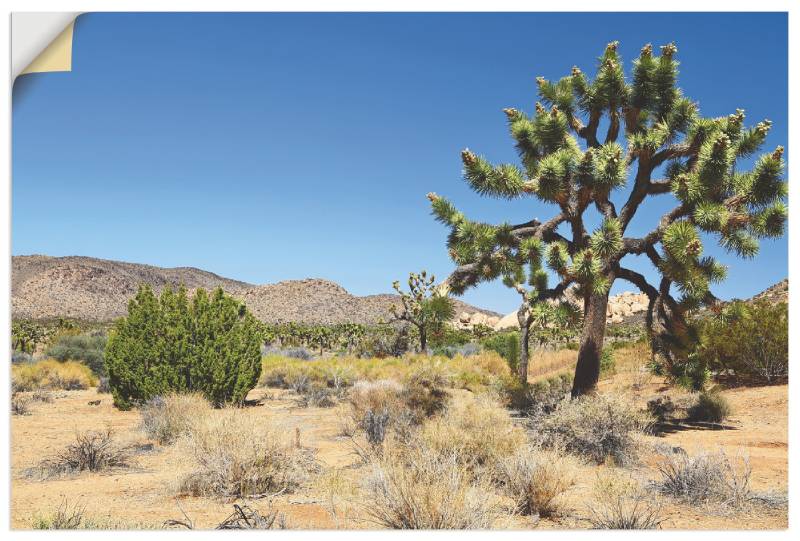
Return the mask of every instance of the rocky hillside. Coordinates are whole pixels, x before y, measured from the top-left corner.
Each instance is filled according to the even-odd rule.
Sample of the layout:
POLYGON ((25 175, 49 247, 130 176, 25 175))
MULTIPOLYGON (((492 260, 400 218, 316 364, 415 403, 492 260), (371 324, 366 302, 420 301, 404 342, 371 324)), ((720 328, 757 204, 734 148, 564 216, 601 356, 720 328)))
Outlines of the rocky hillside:
POLYGON ((784 279, 749 299, 748 302, 753 302, 763 300, 769 301, 774 304, 788 302, 789 300, 789 288, 788 279, 784 279))
MULTIPOLYGON (((331 324, 343 322, 372 323, 389 318, 389 305, 399 302, 396 295, 354 296, 336 283, 320 279, 295 280, 259 286, 225 278, 203 270, 187 267, 169 269, 146 265, 75 256, 65 257, 33 256, 12 256, 12 318, 44 319, 66 317, 89 321, 108 321, 126 314, 128 300, 134 295, 140 283, 149 283, 157 292, 168 285, 175 287, 183 284, 191 290, 199 288, 211 289, 220 286, 228 293, 243 300, 256 317, 266 322, 290 321, 331 324)), ((496 313, 480 309, 456 300, 457 313, 481 313, 493 317, 496 313)))

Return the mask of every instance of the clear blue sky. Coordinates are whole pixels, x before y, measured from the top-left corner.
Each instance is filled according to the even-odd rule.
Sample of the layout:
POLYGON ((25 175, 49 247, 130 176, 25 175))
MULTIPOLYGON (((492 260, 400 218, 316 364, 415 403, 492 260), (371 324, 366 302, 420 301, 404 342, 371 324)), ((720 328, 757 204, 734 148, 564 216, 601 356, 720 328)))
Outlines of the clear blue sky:
MULTIPOLYGON (((484 199, 471 192, 461 178, 460 150, 466 146, 496 162, 516 160, 501 108, 534 109, 536 75, 555 78, 568 74, 574 64, 591 73, 606 43, 616 39, 627 65, 645 43, 678 43, 682 87, 707 116, 725 115, 744 107, 749 125, 767 117, 774 122, 765 150, 787 143, 787 17, 783 14, 86 14, 74 26, 73 72, 25 75, 16 81, 13 104, 12 250, 14 254, 83 255, 168 266, 193 266, 257 284, 306 277, 328 277, 357 295, 388 292, 392 281, 424 267, 443 279, 453 267, 445 250, 446 229, 431 218, 426 193, 433 191, 450 198, 471 218, 494 222, 549 218, 554 209, 530 199, 512 202, 484 199)), ((722 298, 750 296, 787 275, 787 240, 763 241, 760 257, 744 263, 708 245, 707 251, 732 264, 727 281, 713 290, 722 298)), ((505 313, 517 307, 518 296, 496 282, 465 294, 466 301, 505 313)), ((642 207, 628 233, 648 231, 673 201, 668 194, 642 207)), ((654 276, 645 261, 629 264, 654 276)), ((614 292, 634 288, 618 280, 614 292)))

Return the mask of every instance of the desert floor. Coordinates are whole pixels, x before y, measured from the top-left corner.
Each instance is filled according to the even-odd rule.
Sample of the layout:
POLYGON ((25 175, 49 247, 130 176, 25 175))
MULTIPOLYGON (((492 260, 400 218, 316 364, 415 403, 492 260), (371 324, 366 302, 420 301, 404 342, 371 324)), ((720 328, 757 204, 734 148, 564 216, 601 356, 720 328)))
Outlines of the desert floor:
MULTIPOLYGON (((12 492, 11 507, 12 528, 29 529, 34 516, 53 512, 65 501, 85 508, 85 515, 134 527, 160 527, 165 520, 190 518, 197 528, 211 528, 231 513, 232 502, 196 497, 175 497, 174 486, 177 478, 186 471, 188 461, 178 446, 154 446, 153 450, 137 455, 135 469, 107 474, 85 473, 74 477, 44 481, 28 480, 21 475, 24 469, 59 451, 73 440, 77 430, 112 428, 118 441, 149 443, 137 427, 141 419, 136 411, 122 412, 113 408, 110 395, 99 395, 93 390, 56 392, 54 402, 34 404, 31 415, 12 416, 11 429, 12 492), (88 404, 100 398, 100 405, 88 404)), ((724 391, 735 411, 722 427, 678 426, 660 436, 647 436, 640 464, 630 467, 583 466, 578 484, 565 496, 566 511, 556 518, 538 521, 527 517, 513 517, 503 528, 586 528, 586 502, 599 473, 606 469, 614 469, 616 475, 630 475, 640 479, 655 478, 656 444, 679 446, 690 452, 723 450, 730 456, 748 455, 752 469, 751 486, 758 491, 785 492, 787 488, 787 385, 729 389, 724 391)), ((296 493, 275 497, 272 506, 284 514, 289 528, 321 529, 336 528, 359 529, 376 527, 365 519, 359 501, 359 483, 364 472, 348 438, 341 435, 341 421, 347 414, 346 404, 327 409, 298 407, 291 391, 276 389, 255 389, 249 397, 259 402, 253 407, 268 423, 276 423, 294 437, 298 428, 301 445, 315 450, 323 471, 310 486, 296 493)), ((787 527, 787 510, 761 508, 735 512, 677 504, 668 499, 664 508, 667 519, 662 527, 670 529, 782 529, 787 527)), ((625 371, 603 381, 600 389, 632 392, 644 407, 647 398, 668 390, 660 379, 625 371)), ((269 504, 264 500, 253 500, 245 503, 263 511, 269 504)))

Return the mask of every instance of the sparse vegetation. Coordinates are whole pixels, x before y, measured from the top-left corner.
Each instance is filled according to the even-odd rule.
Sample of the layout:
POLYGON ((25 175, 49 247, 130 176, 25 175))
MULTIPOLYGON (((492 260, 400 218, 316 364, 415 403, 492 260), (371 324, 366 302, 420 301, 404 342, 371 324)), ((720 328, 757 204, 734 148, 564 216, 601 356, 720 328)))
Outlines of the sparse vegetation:
POLYGON ((299 448, 277 429, 267 426, 250 412, 237 408, 227 408, 204 417, 194 425, 183 441, 194 463, 194 470, 179 481, 179 492, 185 494, 209 496, 226 499, 231 498, 264 496, 279 492, 291 492, 305 482, 316 466, 308 450, 299 448))
POLYGON ((75 437, 75 442, 69 445, 65 449, 54 456, 41 461, 38 465, 26 471, 27 477, 45 479, 75 474, 85 471, 95 472, 119 469, 125 469, 131 467, 131 453, 128 448, 118 445, 113 439, 113 431, 109 428, 101 431, 92 431, 78 432, 75 437))
POLYGON ((610 394, 600 394, 561 402, 551 413, 543 413, 535 416, 530 424, 535 436, 543 445, 551 447, 561 446, 568 451, 599 463, 609 460, 621 465, 627 464, 635 460, 637 453, 637 436, 647 430, 652 422, 652 418, 637 408, 630 400, 623 396, 610 394))
POLYGON ((542 517, 549 517, 559 512, 559 499, 576 481, 576 461, 565 455, 557 449, 548 449, 532 446, 519 449, 513 454, 498 461, 497 474, 505 493, 514 500, 518 512, 527 515, 538 515, 542 517))
POLYGON ((617 478, 607 475, 598 477, 594 490, 596 495, 595 502, 588 506, 589 515, 588 519, 594 529, 633 530, 647 530, 660 528, 664 521, 661 503, 649 494, 635 481, 631 479, 617 478))
POLYGON ((75 361, 62 362, 51 359, 48 359, 36 362, 19 364, 12 366, 12 387, 18 391, 34 391, 38 389, 63 390, 76 390, 89 388, 97 384, 97 378, 87 366, 75 361))
POLYGON ((182 394, 170 393, 163 397, 157 396, 150 399, 140 408, 141 422, 141 428, 149 438, 156 440, 160 445, 172 443, 181 436, 189 433, 195 423, 203 422, 211 410, 211 404, 199 393, 182 394))
POLYGON ((437 453, 417 443, 406 446, 389 445, 371 466, 372 470, 366 481, 367 496, 364 503, 365 511, 370 520, 383 527, 400 529, 490 529, 502 512, 487 477, 476 478, 464 465, 464 458, 451 451, 437 453))
POLYGON ((661 478, 654 484, 658 491, 671 497, 679 499, 691 504, 705 504, 714 502, 733 507, 739 507, 755 498, 750 488, 751 468, 747 457, 740 457, 739 465, 721 450, 718 454, 701 453, 692 457, 685 453, 674 453, 663 456, 658 468, 661 478))
POLYGON ((466 399, 452 404, 440 415, 428 421, 422 426, 420 435, 429 451, 440 454, 452 452, 470 468, 477 467, 493 467, 497 462, 511 455, 525 444, 526 439, 524 431, 513 423, 506 410, 485 396, 476 398, 466 399))
POLYGON ((104 334, 96 332, 88 334, 62 334, 55 337, 53 342, 47 348, 46 355, 60 361, 78 361, 88 366, 95 375, 105 376, 104 352, 107 340, 104 334))

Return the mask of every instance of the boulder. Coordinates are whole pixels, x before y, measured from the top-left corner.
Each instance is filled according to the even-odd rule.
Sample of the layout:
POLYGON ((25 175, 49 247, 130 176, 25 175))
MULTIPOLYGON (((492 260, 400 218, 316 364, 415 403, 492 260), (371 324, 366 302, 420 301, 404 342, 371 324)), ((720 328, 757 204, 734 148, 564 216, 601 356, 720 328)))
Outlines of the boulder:
POLYGON ((513 329, 519 328, 519 324, 516 310, 515 311, 499 319, 497 323, 494 327, 495 330, 513 329))

